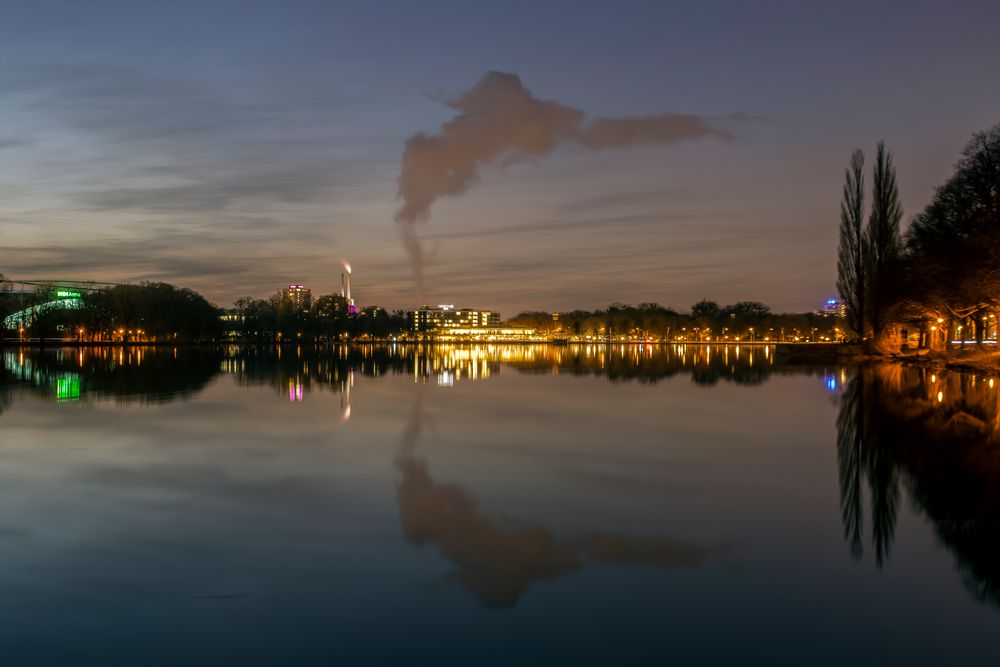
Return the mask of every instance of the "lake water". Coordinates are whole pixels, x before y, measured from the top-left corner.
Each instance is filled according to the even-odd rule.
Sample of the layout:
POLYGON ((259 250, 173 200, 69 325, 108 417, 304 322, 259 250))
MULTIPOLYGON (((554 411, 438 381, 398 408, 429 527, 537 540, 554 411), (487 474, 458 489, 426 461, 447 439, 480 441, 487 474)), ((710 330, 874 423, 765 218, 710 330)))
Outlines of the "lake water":
POLYGON ((889 365, 855 368, 786 366, 765 347, 603 346, 357 347, 316 350, 288 348, 0 350, 0 654, 8 665, 370 664, 374 663, 529 664, 716 663, 755 661, 788 664, 996 664, 1000 633, 1000 386, 983 377, 889 365))

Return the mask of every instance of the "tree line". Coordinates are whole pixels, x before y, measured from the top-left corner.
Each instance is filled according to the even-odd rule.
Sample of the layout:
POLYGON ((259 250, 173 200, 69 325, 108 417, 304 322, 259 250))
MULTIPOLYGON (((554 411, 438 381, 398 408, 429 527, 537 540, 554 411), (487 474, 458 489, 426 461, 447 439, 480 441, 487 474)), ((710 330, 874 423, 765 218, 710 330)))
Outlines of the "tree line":
MULTIPOLYGON (((31 337, 66 337, 95 342, 237 341, 340 340, 383 340, 406 337, 410 327, 408 312, 397 310, 391 312, 379 306, 369 306, 352 313, 347 300, 339 294, 324 295, 298 304, 281 291, 268 299, 240 297, 229 310, 216 307, 195 291, 163 283, 143 283, 135 285, 119 285, 81 294, 82 308, 56 309, 38 314, 22 334, 31 337)), ((692 305, 689 312, 682 313, 655 303, 642 303, 637 306, 615 303, 604 309, 557 312, 527 311, 507 320, 507 325, 528 327, 543 335, 615 340, 688 340, 695 341, 832 340, 842 336, 842 321, 821 313, 779 314, 757 301, 742 301, 724 306, 706 299, 692 305)), ((0 318, 20 309, 52 301, 51 288, 38 287, 32 294, 18 296, 0 290, 0 318)))
MULTIPOLYGON (((133 285, 116 285, 79 294, 79 307, 46 309, 25 318, 21 336, 43 338, 69 338, 92 342, 201 342, 225 340, 280 341, 305 338, 311 340, 384 339, 406 330, 407 318, 403 311, 388 312, 379 306, 366 307, 355 313, 349 313, 346 298, 335 294, 322 296, 301 306, 280 292, 269 299, 239 298, 231 309, 221 309, 193 290, 159 282, 146 282, 133 285)), ((52 287, 39 286, 31 294, 11 294, 9 282, 0 273, 0 318, 53 300, 52 287)))
POLYGON ((380 306, 367 306, 351 314, 348 299, 338 294, 323 295, 300 306, 280 291, 269 299, 239 298, 223 316, 227 334, 245 340, 281 340, 293 337, 333 341, 338 340, 370 339, 383 340, 401 334, 408 327, 408 314, 401 310, 389 311, 380 306))
POLYGON ((523 312, 507 321, 511 325, 531 327, 544 334, 619 340, 623 339, 687 340, 695 341, 786 340, 832 340, 840 336, 842 324, 839 318, 823 313, 774 313, 765 304, 754 301, 742 301, 721 307, 716 301, 704 299, 691 306, 689 311, 683 313, 656 303, 642 303, 637 306, 615 303, 604 309, 552 313, 541 311, 523 312))
POLYGON ((930 204, 913 218, 904 234, 900 230, 902 214, 892 154, 879 142, 871 175, 871 205, 866 205, 865 157, 860 150, 853 152, 846 171, 841 201, 837 286, 847 310, 847 323, 854 336, 877 349, 892 348, 905 328, 919 333, 920 345, 941 346, 953 336, 982 342, 987 333, 996 331, 997 311, 1000 306, 1000 184, 1000 123, 986 131, 974 134, 961 153, 951 177, 936 190, 930 204))
MULTIPOLYGON (((33 337, 71 337, 83 341, 166 341, 170 340, 193 341, 215 340, 221 331, 218 309, 202 296, 193 290, 162 283, 144 283, 135 285, 116 285, 92 291, 80 291, 78 298, 71 299, 76 307, 44 309, 24 318, 21 334, 33 337)), ((15 295, 6 290, 0 299, 0 315, 4 316, 53 301, 52 288, 38 285, 32 293, 15 295)))

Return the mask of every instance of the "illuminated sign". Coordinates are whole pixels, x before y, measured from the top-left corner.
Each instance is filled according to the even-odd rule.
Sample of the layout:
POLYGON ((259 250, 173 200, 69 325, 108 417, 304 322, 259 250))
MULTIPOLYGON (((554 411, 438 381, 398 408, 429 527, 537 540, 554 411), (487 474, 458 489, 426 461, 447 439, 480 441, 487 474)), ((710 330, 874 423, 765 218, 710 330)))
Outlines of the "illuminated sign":
POLYGON ((62 289, 54 291, 54 297, 60 299, 78 299, 82 297, 82 293, 78 291, 62 289))

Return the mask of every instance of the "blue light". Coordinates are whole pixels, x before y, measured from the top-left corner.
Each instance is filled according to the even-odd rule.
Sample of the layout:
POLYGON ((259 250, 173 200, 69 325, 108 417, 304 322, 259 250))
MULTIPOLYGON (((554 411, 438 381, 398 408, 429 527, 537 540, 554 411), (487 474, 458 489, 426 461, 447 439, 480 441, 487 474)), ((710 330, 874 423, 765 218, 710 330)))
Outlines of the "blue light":
POLYGON ((826 380, 826 388, 832 392, 836 391, 837 387, 837 382, 835 377, 827 377, 826 380))
POLYGON ((837 300, 835 299, 831 299, 827 300, 827 302, 828 305, 835 305, 837 304, 837 300))

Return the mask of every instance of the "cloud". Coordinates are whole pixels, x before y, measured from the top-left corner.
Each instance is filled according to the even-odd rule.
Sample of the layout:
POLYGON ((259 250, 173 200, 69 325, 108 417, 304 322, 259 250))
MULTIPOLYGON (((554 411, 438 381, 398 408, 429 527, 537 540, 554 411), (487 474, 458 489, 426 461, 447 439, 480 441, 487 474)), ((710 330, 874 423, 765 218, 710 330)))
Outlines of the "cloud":
POLYGON ((0 137, 0 150, 11 148, 23 147, 32 144, 30 140, 22 138, 18 138, 0 137))
POLYGON ((585 146, 594 149, 615 148, 646 144, 673 144, 685 140, 712 137, 732 140, 734 136, 729 131, 716 125, 714 121, 695 115, 665 113, 653 116, 625 118, 595 118, 575 139, 585 146))
POLYGON ((207 297, 216 298, 219 293, 266 295, 272 293, 285 280, 294 278, 285 274, 302 262, 324 263, 329 261, 321 249, 327 241, 323 227, 290 223, 262 217, 217 215, 208 227, 195 220, 180 218, 184 223, 146 219, 136 219, 137 233, 108 234, 76 243, 58 242, 35 245, 1 245, 0 252, 7 258, 2 272, 16 279, 54 278, 108 281, 162 281, 186 286, 209 287, 207 297), (275 245, 291 232, 302 242, 310 242, 318 249, 308 252, 297 251, 291 247, 275 245))
POLYGON ((323 193, 327 185, 327 170, 306 170, 297 172, 229 175, 209 181, 156 187, 132 187, 95 190, 80 193, 75 197, 82 203, 97 210, 118 210, 129 209, 153 212, 178 212, 182 213, 218 211, 239 203, 256 200, 290 203, 309 201, 323 193))
MULTIPOLYGON (((396 219, 408 224, 427 217, 437 197, 462 194, 478 180, 480 167, 487 164, 507 165, 527 157, 546 155, 562 144, 576 143, 594 150, 646 144, 672 144, 685 140, 709 137, 732 139, 734 135, 714 120, 698 115, 665 113, 660 115, 615 118, 599 117, 585 123, 584 112, 554 101, 538 99, 526 89, 517 75, 493 71, 486 74, 474 87, 447 103, 458 114, 434 135, 418 133, 406 141, 401 163, 399 194, 403 201, 396 219)), ((731 115, 727 120, 735 120, 739 116, 731 115)))
POLYGON ((71 173, 73 186, 59 193, 96 210, 140 210, 164 214, 212 212, 237 205, 284 204, 318 200, 327 193, 335 179, 349 175, 350 163, 329 150, 329 119, 302 111, 287 99, 263 98, 254 91, 211 86, 196 79, 155 73, 122 66, 84 64, 41 66, 11 70, 0 76, 11 107, 19 111, 25 133, 35 133, 60 150, 34 152, 32 161, 43 168, 48 182, 56 174, 71 173))
POLYGON ((682 141, 711 137, 730 140, 734 137, 721 123, 739 120, 738 114, 720 120, 696 115, 663 113, 657 115, 630 117, 599 117, 585 122, 585 112, 555 101, 538 99, 527 89, 516 74, 490 71, 473 87, 447 103, 458 114, 440 127, 438 134, 417 133, 406 141, 401 161, 399 192, 402 203, 395 216, 400 225, 404 244, 413 266, 419 295, 423 292, 424 254, 415 230, 415 224, 429 216, 431 207, 439 197, 461 195, 479 181, 479 169, 485 165, 506 166, 527 158, 547 155, 561 145, 576 144, 592 150, 599 150, 640 145, 671 145, 682 141))

